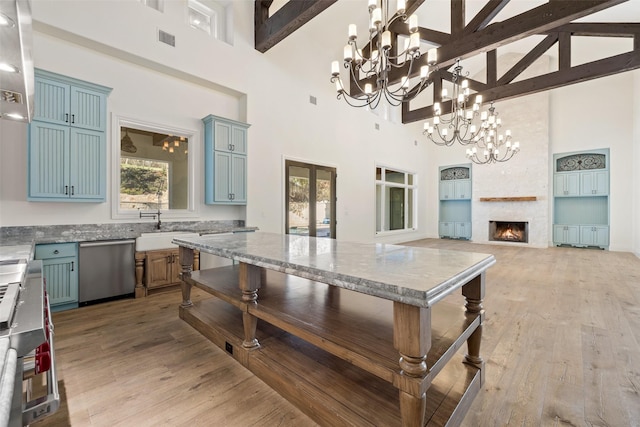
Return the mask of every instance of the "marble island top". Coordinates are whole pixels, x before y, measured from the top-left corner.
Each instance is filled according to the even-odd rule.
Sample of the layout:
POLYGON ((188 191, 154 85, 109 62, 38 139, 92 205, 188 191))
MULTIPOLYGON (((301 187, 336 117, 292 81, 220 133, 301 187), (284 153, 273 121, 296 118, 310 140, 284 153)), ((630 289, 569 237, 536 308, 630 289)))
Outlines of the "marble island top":
POLYGON ((347 242, 331 239, 257 232, 229 235, 174 238, 173 243, 189 248, 289 274, 388 299, 422 307, 430 306, 484 271, 496 262, 494 255, 387 244, 367 244, 347 242))

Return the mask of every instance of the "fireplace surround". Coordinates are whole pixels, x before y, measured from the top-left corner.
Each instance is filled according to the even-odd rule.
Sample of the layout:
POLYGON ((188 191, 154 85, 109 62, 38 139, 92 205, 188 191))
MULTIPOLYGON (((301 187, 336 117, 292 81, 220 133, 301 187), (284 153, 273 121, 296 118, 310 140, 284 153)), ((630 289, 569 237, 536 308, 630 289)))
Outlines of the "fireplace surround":
POLYGON ((489 241, 517 242, 518 243, 528 243, 529 223, 521 221, 489 221, 489 241))

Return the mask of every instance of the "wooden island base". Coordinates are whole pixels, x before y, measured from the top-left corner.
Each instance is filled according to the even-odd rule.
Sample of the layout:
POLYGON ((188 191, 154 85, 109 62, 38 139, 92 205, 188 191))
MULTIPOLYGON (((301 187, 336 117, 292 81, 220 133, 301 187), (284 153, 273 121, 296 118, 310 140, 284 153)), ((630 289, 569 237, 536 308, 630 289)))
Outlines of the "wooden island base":
MULTIPOLYGON (((393 302, 383 299, 272 271, 262 271, 262 283, 257 303, 244 301, 238 285, 238 265, 195 272, 185 276, 185 287, 195 286, 215 296, 190 306, 180 306, 181 318, 234 358, 320 425, 327 426, 402 426, 398 387, 393 384, 402 378, 398 364, 398 352, 393 345, 393 302), (255 337, 259 345, 246 344, 243 317, 248 311, 258 319, 255 337)), ((460 305, 440 302, 431 309, 431 346, 426 360, 429 371, 418 383, 426 388, 425 426, 459 425, 482 385, 482 370, 464 362, 464 342, 480 327, 481 313, 470 314, 460 305)), ((247 411, 252 405, 247 401, 247 411)))

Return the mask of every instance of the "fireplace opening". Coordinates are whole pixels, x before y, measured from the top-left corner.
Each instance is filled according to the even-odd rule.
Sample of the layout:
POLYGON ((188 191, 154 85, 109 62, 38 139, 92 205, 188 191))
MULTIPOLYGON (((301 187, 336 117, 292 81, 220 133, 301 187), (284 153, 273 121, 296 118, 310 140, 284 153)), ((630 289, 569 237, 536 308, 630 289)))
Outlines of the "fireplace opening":
POLYGON ((504 221, 489 221, 489 240, 492 241, 519 242, 524 243, 528 243, 528 222, 504 221))

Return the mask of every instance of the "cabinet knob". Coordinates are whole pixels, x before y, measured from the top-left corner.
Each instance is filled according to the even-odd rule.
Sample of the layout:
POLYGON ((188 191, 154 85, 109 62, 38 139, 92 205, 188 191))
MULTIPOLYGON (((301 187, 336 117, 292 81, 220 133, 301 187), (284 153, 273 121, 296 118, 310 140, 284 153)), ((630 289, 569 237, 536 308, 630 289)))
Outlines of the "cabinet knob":
POLYGON ((59 253, 59 250, 55 249, 57 250, 53 250, 55 251, 52 253, 57 254, 59 253))

